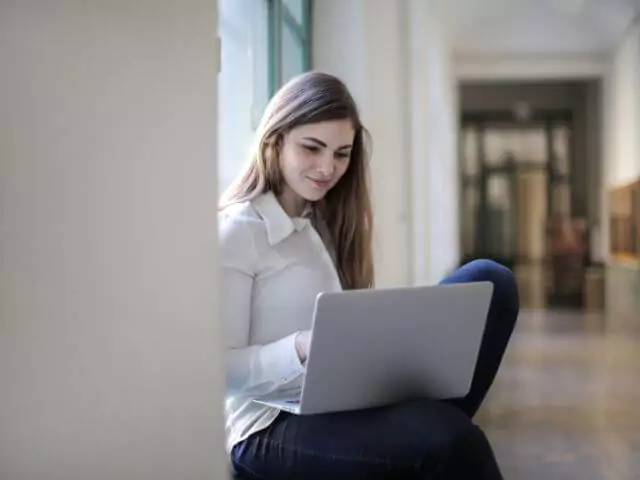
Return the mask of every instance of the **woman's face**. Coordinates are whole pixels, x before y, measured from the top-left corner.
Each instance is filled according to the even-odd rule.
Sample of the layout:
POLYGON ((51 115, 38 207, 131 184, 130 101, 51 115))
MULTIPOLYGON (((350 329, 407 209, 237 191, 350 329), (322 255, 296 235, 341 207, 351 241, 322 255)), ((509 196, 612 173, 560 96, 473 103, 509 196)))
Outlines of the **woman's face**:
POLYGON ((291 215, 300 215, 306 201, 314 202, 322 199, 325 195, 340 179, 348 168, 355 135, 355 130, 350 120, 343 119, 303 125, 293 129, 285 135, 280 155, 280 167, 286 183, 281 200, 286 211, 291 215))

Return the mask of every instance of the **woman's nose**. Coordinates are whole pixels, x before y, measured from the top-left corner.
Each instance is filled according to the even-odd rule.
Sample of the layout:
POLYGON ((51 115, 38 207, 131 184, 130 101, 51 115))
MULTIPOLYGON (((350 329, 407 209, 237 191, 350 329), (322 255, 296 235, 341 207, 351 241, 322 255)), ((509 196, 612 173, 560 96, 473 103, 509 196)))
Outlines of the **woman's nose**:
POLYGON ((329 176, 333 174, 335 167, 335 163, 333 158, 329 155, 324 155, 318 164, 317 169, 320 174, 324 176, 329 176))

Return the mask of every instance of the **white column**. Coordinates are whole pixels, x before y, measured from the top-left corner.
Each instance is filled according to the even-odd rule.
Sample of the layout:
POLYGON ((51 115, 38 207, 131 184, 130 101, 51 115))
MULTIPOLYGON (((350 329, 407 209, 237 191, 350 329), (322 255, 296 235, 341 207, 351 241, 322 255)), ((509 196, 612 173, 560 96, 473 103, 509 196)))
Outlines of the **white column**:
POLYGON ((373 140, 373 153, 371 166, 374 214, 376 219, 375 248, 378 283, 380 287, 410 284, 411 256, 409 248, 411 244, 410 233, 409 189, 410 167, 408 137, 409 120, 407 107, 406 72, 407 68, 405 7, 402 2, 383 0, 365 0, 364 5, 364 55, 362 60, 366 82, 366 98, 363 106, 364 120, 370 129, 373 140))
POLYGON ((314 1, 313 32, 313 68, 336 74, 344 80, 352 91, 361 110, 363 122, 372 134, 373 152, 371 163, 372 185, 372 200, 374 209, 375 231, 374 248, 377 286, 403 285, 410 283, 408 211, 409 192, 407 187, 408 167, 406 130, 407 122, 405 95, 404 31, 406 22, 403 13, 402 2, 383 0, 356 0, 347 2, 336 0, 314 1))
POLYGON ((372 177, 376 227, 376 267, 379 286, 434 283, 457 264, 459 256, 457 141, 457 90, 451 64, 450 44, 446 36, 446 18, 445 3, 435 0, 412 0, 408 2, 387 0, 322 1, 314 3, 313 69, 324 70, 341 76, 352 90, 362 110, 363 120, 373 135, 372 177))
POLYGON ((223 369, 217 313, 216 142, 217 10, 216 1, 133 0, 125 2, 72 1, 41 2, 27 1, 0 3, 0 253, 0 477, 4 480, 223 479, 227 467, 223 451, 222 402, 223 369))
MULTIPOLYGON (((419 175, 414 173, 414 222, 427 221, 427 265, 416 264, 414 282, 436 283, 457 266, 460 256, 458 137, 459 129, 458 86, 454 73, 452 46, 447 33, 447 0, 431 0, 427 2, 412 0, 410 15, 414 42, 412 64, 416 66, 416 76, 411 78, 415 91, 422 92, 420 99, 427 98, 424 107, 417 108, 415 116, 420 119, 413 132, 414 146, 412 154, 413 164, 417 165, 426 158, 427 170, 419 175)), ((416 236, 413 250, 421 250, 423 242, 416 236)), ((414 106, 423 102, 412 101, 414 106)))

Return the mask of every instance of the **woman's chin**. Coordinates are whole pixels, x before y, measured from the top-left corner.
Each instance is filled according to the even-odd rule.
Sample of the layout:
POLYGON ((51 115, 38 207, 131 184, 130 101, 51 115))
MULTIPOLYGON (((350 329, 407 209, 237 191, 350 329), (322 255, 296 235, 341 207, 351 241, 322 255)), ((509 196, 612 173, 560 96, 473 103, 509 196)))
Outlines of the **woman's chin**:
POLYGON ((305 196, 304 194, 303 197, 306 201, 311 202, 316 202, 322 199, 326 195, 326 191, 324 192, 313 191, 311 192, 305 192, 305 196))
POLYGON ((305 200, 310 201, 317 201, 323 199, 326 194, 329 190, 329 188, 319 188, 313 186, 302 189, 302 196, 305 200))

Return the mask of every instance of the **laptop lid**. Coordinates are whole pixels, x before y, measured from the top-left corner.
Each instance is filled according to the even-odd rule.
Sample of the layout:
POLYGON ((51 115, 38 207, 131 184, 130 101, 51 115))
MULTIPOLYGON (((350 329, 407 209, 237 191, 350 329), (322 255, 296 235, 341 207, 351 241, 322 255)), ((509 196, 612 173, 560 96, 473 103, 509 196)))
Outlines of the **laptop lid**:
POLYGON ((306 414, 366 408, 414 398, 432 398, 437 399, 462 397, 469 392, 493 290, 492 282, 467 283, 390 289, 360 290, 320 294, 316 301, 312 337, 301 401, 301 413, 306 414))

